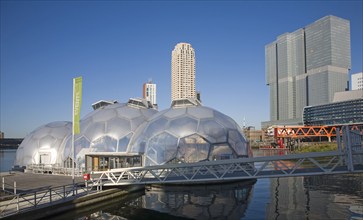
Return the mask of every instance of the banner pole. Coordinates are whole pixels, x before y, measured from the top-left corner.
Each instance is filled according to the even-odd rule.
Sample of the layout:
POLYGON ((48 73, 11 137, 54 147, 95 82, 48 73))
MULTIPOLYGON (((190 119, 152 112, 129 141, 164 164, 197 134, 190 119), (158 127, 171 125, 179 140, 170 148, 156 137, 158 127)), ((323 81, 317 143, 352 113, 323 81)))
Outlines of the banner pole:
POLYGON ((72 119, 73 123, 72 130, 72 147, 71 151, 72 161, 72 173, 73 187, 75 184, 75 160, 76 162, 75 153, 75 135, 80 133, 80 115, 82 100, 82 77, 78 77, 73 79, 73 110, 72 119))
POLYGON ((71 149, 72 159, 72 175, 73 193, 74 193, 75 175, 74 169, 75 169, 74 165, 75 161, 74 148, 74 135, 75 131, 74 127, 75 119, 75 115, 74 111, 75 107, 75 86, 76 82, 74 78, 73 81, 73 90, 72 113, 72 145, 71 149))

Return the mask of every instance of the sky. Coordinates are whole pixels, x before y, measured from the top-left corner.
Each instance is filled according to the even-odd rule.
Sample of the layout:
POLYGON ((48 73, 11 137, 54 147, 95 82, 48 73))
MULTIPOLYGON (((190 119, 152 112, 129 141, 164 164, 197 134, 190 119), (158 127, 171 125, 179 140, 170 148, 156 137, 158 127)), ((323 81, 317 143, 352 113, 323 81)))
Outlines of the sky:
POLYGON ((157 101, 160 111, 170 107, 171 99, 171 53, 177 43, 186 42, 191 44, 196 53, 196 89, 200 91, 203 105, 213 108, 231 117, 240 125, 261 127, 261 122, 269 120, 269 91, 265 81, 265 45, 275 41, 279 35, 302 28, 327 15, 333 15, 350 20, 352 68, 350 73, 362 72, 362 28, 362 1, 217 1, 33 1, 1 0, 0 31, 0 129, 7 138, 22 138, 41 125, 56 121, 72 121, 72 85, 74 77, 83 76, 83 97, 81 118, 93 110, 91 105, 99 100, 116 100, 122 103, 127 102, 129 97, 142 97, 142 85, 150 79, 157 84, 157 101))

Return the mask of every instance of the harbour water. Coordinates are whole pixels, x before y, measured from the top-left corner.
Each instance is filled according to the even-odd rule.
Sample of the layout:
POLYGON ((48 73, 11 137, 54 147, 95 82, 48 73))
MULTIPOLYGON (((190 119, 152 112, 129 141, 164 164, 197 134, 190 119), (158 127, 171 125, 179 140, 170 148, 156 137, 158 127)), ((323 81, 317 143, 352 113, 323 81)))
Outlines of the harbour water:
POLYGON ((16 150, 14 149, 0 149, 0 173, 2 172, 6 172, 12 169, 12 167, 13 167, 16 155, 16 150))
MULTIPOLYGON (((155 186, 149 187, 144 191, 131 195, 127 200, 116 200, 107 202, 96 207, 90 207, 85 210, 80 210, 57 217, 56 219, 171 219, 175 220, 180 219, 292 219, 363 219, 363 174, 350 174, 348 175, 329 175, 319 176, 260 179, 256 181, 245 181, 214 185, 178 186, 155 186)), ((2 172, 4 167, 11 167, 15 156, 15 151, 0 152, 2 172)), ((255 152, 255 156, 260 156, 262 152, 255 152)))

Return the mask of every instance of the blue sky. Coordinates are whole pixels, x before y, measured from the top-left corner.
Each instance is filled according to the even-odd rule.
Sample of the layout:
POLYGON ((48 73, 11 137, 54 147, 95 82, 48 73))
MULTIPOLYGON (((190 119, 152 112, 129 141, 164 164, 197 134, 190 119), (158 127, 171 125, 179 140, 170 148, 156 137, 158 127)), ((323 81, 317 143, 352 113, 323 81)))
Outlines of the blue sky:
POLYGON ((170 91, 171 51, 178 42, 189 42, 196 51, 196 89, 201 91, 203 104, 229 115, 241 125, 244 117, 248 126, 260 127, 261 121, 269 121, 269 95, 268 88, 265 84, 265 64, 264 47, 285 32, 291 32, 307 25, 327 15, 334 15, 350 20, 351 26, 352 68, 351 73, 362 72, 362 13, 363 9, 362 1, 6 1, 2 0, 1 5, 1 59, 0 130, 4 132, 6 137, 23 137, 39 126, 54 121, 72 121, 72 78, 83 75, 83 94, 82 117, 92 111, 91 104, 101 99, 125 102, 131 97, 142 97, 142 84, 151 78, 157 85, 157 101, 161 110, 170 107, 170 91))

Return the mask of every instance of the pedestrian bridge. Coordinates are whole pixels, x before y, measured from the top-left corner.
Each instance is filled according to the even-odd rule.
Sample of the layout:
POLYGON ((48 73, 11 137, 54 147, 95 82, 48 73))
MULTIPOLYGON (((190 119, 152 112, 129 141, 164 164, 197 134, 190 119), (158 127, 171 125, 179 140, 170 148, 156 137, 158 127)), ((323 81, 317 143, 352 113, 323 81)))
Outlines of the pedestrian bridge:
POLYGON ((362 135, 358 132, 343 128, 343 138, 337 137, 338 151, 295 154, 276 156, 233 159, 229 160, 209 161, 192 163, 167 164, 156 166, 113 169, 108 171, 92 172, 93 176, 99 176, 93 180, 93 184, 100 184, 105 186, 120 185, 143 184, 201 184, 217 182, 264 178, 282 177, 305 176, 331 174, 339 174, 363 172, 363 160, 362 135))

